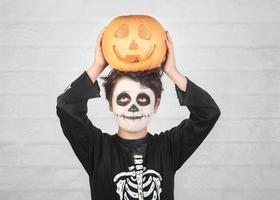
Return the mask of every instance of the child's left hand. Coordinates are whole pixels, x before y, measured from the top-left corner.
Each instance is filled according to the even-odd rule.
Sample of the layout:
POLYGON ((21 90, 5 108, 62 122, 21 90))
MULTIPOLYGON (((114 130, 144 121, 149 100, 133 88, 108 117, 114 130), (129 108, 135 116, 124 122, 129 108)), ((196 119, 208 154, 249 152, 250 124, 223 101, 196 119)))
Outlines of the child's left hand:
POLYGON ((175 56, 174 49, 174 45, 171 37, 168 31, 164 31, 166 32, 167 40, 165 40, 167 47, 167 54, 166 59, 162 62, 161 66, 163 71, 181 90, 186 91, 186 87, 187 81, 186 77, 181 73, 179 71, 176 66, 175 56))
POLYGON ((178 71, 176 65, 174 49, 174 45, 171 37, 168 31, 165 31, 167 39, 165 40, 167 47, 167 52, 165 60, 162 62, 161 66, 164 72, 168 75, 171 73, 177 72, 178 71))

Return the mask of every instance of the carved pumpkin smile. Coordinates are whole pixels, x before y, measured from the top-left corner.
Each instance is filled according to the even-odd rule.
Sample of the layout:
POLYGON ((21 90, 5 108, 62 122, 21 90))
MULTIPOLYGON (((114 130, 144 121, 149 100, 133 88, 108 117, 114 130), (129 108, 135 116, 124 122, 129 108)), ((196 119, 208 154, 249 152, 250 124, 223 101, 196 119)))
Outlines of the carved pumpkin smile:
POLYGON ((135 63, 149 59, 152 54, 154 53, 156 47, 155 43, 149 50, 144 58, 143 58, 138 54, 129 54, 125 56, 122 56, 116 47, 116 45, 113 45, 113 49, 117 57, 121 60, 128 63, 135 63))

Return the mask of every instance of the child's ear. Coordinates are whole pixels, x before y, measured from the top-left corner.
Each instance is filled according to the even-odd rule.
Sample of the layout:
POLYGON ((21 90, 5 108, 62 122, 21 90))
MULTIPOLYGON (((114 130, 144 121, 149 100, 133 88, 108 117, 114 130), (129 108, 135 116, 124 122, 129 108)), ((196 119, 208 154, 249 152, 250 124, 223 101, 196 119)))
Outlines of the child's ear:
POLYGON ((154 109, 154 113, 156 113, 158 108, 160 104, 160 98, 157 98, 156 101, 154 109))

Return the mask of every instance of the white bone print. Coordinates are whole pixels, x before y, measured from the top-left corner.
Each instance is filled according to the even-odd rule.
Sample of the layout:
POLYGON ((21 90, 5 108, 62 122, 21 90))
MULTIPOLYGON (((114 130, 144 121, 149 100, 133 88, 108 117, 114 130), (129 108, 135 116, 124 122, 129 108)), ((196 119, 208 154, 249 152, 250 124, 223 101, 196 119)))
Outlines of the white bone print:
POLYGON ((151 200, 160 200, 160 193, 162 192, 161 185, 162 178, 160 174, 154 170, 148 169, 142 165, 143 161, 143 155, 134 155, 134 166, 128 167, 129 171, 127 172, 121 172, 116 175, 113 180, 116 182, 117 189, 116 190, 121 200, 130 200, 131 198, 135 199, 142 200, 146 199, 152 194, 151 200))

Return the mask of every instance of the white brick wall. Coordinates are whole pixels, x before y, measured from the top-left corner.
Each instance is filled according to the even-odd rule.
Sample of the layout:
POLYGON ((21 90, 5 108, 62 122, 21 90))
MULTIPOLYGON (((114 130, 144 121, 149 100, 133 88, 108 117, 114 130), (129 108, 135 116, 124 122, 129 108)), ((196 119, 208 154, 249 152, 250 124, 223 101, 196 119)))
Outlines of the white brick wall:
MULTIPOLYGON (((0 110, 0 200, 29 200, 34 199, 51 200, 61 200, 90 199, 88 177, 62 133, 55 111, 56 97, 65 89, 67 85, 81 74, 91 63, 97 35, 102 27, 117 15, 138 13, 152 15, 158 19, 171 34, 174 41, 177 64, 180 71, 211 94, 219 106, 222 113, 219 120, 206 140, 177 173, 175 177, 175 199, 180 200, 186 199, 193 200, 212 199, 219 200, 275 200, 279 198, 280 158, 280 111, 280 68, 280 0, 186 0, 120 1, 50 0, 46 1, 26 0, 0 0, 0 110)), ((158 132, 176 125, 189 114, 186 108, 180 107, 176 97, 173 83, 165 75, 163 78, 164 90, 160 107, 150 127, 150 132, 158 132), (174 106, 173 115, 167 116, 169 105, 174 106)), ((92 121, 106 132, 114 133, 117 127, 107 126, 114 122, 105 98, 102 86, 101 98, 89 101, 89 115, 92 121)), ((102 75, 107 74, 110 70, 106 70, 102 75)), ((101 79, 98 79, 101 87, 101 79)))

